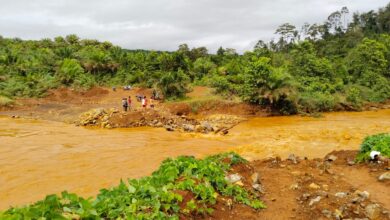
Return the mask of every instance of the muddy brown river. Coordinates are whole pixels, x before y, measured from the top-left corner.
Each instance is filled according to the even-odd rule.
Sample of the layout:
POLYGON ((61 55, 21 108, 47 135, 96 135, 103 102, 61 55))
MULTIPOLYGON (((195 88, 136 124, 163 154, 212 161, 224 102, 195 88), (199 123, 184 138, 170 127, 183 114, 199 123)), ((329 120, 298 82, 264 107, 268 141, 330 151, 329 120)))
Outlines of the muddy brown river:
POLYGON ((253 118, 233 128, 227 136, 221 136, 168 132, 163 129, 149 128, 137 128, 108 130, 77 127, 69 124, 49 121, 20 119, 12 119, 8 117, 0 117, 0 210, 5 209, 11 206, 26 204, 44 198, 46 194, 57 193, 66 190, 85 196, 93 196, 102 188, 117 185, 120 179, 140 177, 148 175, 156 168, 163 159, 180 155, 192 155, 200 157, 220 152, 234 150, 250 160, 278 155, 285 157, 292 152, 300 156, 315 157, 321 157, 332 150, 347 149, 357 149, 363 137, 367 135, 382 132, 390 132, 390 110, 382 110, 374 112, 340 113, 330 113, 321 118, 315 118, 295 116, 287 117, 253 118))

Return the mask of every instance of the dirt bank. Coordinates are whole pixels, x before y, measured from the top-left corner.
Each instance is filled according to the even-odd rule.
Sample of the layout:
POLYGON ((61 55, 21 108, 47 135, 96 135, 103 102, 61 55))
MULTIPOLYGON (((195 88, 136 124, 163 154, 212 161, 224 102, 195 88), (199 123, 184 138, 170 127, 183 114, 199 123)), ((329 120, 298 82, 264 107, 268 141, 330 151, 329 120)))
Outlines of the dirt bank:
MULTIPOLYGON (((96 87, 86 91, 78 91, 68 88, 62 88, 50 90, 45 98, 27 98, 17 99, 15 103, 9 107, 0 109, 1 114, 10 116, 14 115, 23 117, 50 120, 71 123, 78 120, 79 116, 85 112, 98 108, 109 109, 114 108, 121 109, 121 99, 131 96, 133 100, 132 106, 135 111, 142 109, 140 102, 136 102, 136 95, 145 95, 149 98, 152 93, 152 89, 136 88, 129 90, 125 90, 118 88, 115 92, 108 88, 96 87)), ((268 109, 260 106, 243 103, 236 97, 222 97, 213 93, 211 88, 196 86, 187 96, 184 100, 172 102, 163 102, 155 101, 156 110, 162 113, 158 115, 166 115, 166 111, 175 116, 180 116, 184 115, 190 118, 201 120, 208 117, 216 115, 231 115, 243 118, 249 118, 254 116, 261 117, 275 115, 268 109)), ((377 111, 375 110, 390 108, 390 100, 385 103, 367 103, 362 110, 377 111)), ((343 110, 354 110, 346 108, 343 110)))
POLYGON ((260 197, 265 201, 267 208, 257 212, 245 206, 238 205, 231 208, 223 204, 217 204, 217 209, 210 219, 329 219, 390 219, 390 181, 379 181, 378 176, 389 171, 389 164, 376 164, 372 163, 360 164, 354 164, 353 160, 357 151, 337 151, 331 153, 322 159, 304 159, 292 155, 287 159, 273 158, 251 162, 249 167, 241 167, 236 171, 243 179, 244 186, 254 188, 251 178, 254 172, 258 174, 260 187, 256 185, 260 197))
MULTIPOLYGON (((62 88, 50 90, 44 98, 21 98, 16 100, 16 104, 9 108, 3 110, 2 114, 18 114, 21 116, 26 116, 59 121, 63 121, 67 119, 71 119, 75 120, 82 113, 94 108, 116 108, 121 109, 121 99, 131 96, 133 100, 132 104, 134 109, 142 108, 140 102, 137 102, 135 97, 139 94, 151 97, 152 93, 152 89, 136 88, 129 90, 117 89, 115 92, 108 88, 96 87, 86 91, 78 91, 67 88, 62 88)), ((188 94, 188 98, 182 101, 174 102, 169 102, 163 103, 158 101, 154 102, 157 108, 167 110, 176 115, 199 115, 228 114, 244 116, 245 115, 264 115, 264 110, 258 106, 254 106, 242 103, 236 100, 229 100, 213 94, 212 89, 204 87, 194 87, 192 92, 188 94)))
POLYGON ((180 131, 206 133, 215 133, 226 134, 228 130, 247 118, 254 115, 267 116, 266 112, 258 106, 254 106, 242 103, 236 100, 225 100, 221 97, 212 94, 212 89, 204 87, 195 87, 186 100, 177 102, 168 102, 154 101, 155 107, 154 109, 149 108, 143 109, 140 102, 136 100, 136 95, 144 95, 149 98, 152 93, 152 89, 135 88, 131 90, 127 90, 117 89, 116 91, 106 88, 95 87, 87 91, 77 91, 67 88, 62 88, 49 91, 47 97, 38 99, 30 98, 17 100, 17 104, 7 110, 0 112, 3 114, 13 116, 58 121, 62 122, 73 123, 80 125, 97 126, 107 128, 117 128, 146 126, 151 127, 164 127, 170 131, 180 131), (121 98, 132 97, 132 102, 131 111, 125 113, 121 109, 121 98))

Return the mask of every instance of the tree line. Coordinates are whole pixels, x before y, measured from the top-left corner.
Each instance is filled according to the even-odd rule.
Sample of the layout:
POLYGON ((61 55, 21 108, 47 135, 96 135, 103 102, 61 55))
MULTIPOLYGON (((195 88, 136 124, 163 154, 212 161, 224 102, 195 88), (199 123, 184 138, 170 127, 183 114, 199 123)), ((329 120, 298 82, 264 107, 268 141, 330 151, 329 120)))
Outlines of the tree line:
POLYGON ((259 41, 251 51, 239 54, 232 48, 219 48, 216 54, 210 54, 205 47, 191 48, 186 44, 181 45, 174 52, 138 50, 127 50, 106 42, 88 39, 81 39, 75 35, 38 40, 27 40, 4 38, 0 36, 0 95, 11 98, 16 97, 43 97, 48 89, 64 86, 85 89, 97 85, 124 85, 129 84, 158 89, 162 92, 165 98, 172 99, 184 97, 192 85, 203 85, 213 87, 217 93, 230 97, 238 96, 244 101, 265 106, 284 114, 291 114, 302 112, 330 111, 340 109, 358 109, 366 102, 381 102, 390 99, 390 4, 378 10, 361 13, 354 13, 351 20, 348 8, 344 7, 333 13, 321 24, 313 24, 305 23, 300 29, 289 23, 281 24, 275 32, 277 39, 269 42, 259 41))

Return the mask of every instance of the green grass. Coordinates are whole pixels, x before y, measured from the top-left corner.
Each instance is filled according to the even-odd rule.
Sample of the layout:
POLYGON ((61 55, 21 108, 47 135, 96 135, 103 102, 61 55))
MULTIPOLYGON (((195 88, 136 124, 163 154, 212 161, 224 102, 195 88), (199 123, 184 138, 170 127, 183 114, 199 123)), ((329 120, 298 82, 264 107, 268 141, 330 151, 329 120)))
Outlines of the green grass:
POLYGON ((234 202, 244 204, 256 209, 265 208, 265 206, 253 193, 240 186, 229 183, 224 177, 233 165, 247 162, 235 153, 227 153, 208 157, 202 160, 198 160, 193 157, 184 156, 163 161, 159 169, 150 176, 139 179, 130 179, 126 181, 121 181, 118 186, 110 189, 102 189, 96 199, 85 199, 77 195, 64 192, 60 196, 54 195, 49 195, 45 199, 21 208, 12 208, 0 213, 0 219, 20 220, 25 219, 179 219, 179 215, 183 216, 211 214, 219 196, 230 197, 234 202), (186 191, 192 193, 192 199, 183 204, 183 198, 179 191, 186 191))
POLYGON ((390 133, 381 133, 383 134, 378 134, 369 136, 364 139, 360 147, 360 151, 356 158, 356 161, 360 162, 367 161, 370 159, 370 152, 374 150, 380 152, 381 156, 385 156, 390 158, 390 133))

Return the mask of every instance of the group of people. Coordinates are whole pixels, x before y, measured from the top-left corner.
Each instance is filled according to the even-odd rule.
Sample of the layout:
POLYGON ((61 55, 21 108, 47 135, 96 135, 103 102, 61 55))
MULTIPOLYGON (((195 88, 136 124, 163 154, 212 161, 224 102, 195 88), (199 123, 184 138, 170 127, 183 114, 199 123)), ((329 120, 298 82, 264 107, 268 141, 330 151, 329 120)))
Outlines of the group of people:
MULTIPOLYGON (((159 98, 158 92, 154 89, 152 93, 152 95, 148 101, 147 96, 138 94, 136 96, 138 102, 142 102, 141 103, 142 106, 145 110, 149 104, 150 108, 154 108, 155 107, 154 102, 154 100, 158 100, 159 98)), ((131 96, 128 96, 128 98, 122 98, 122 106, 124 111, 128 111, 132 106, 132 101, 131 96)), ((130 90, 133 88, 129 85, 125 85, 127 86, 123 86, 123 90, 130 90)), ((112 89, 115 93, 116 91, 116 87, 114 86, 113 85, 112 89)))
MULTIPOLYGON (((140 101, 143 108, 146 109, 149 104, 150 108, 154 108, 154 98, 153 96, 148 100, 146 96, 143 96, 137 95, 137 100, 140 101)), ((132 104, 132 100, 130 95, 128 98, 122 98, 122 106, 124 111, 128 111, 126 110, 131 109, 132 104)))

